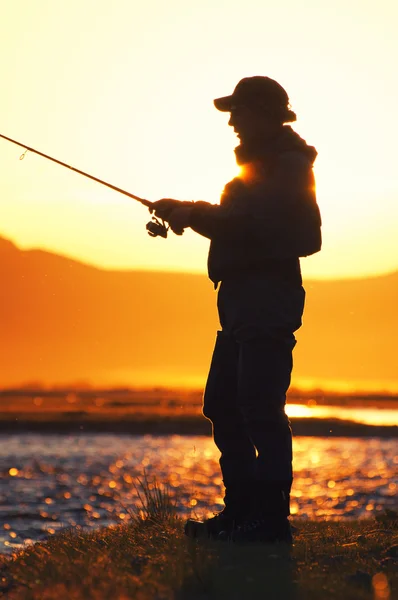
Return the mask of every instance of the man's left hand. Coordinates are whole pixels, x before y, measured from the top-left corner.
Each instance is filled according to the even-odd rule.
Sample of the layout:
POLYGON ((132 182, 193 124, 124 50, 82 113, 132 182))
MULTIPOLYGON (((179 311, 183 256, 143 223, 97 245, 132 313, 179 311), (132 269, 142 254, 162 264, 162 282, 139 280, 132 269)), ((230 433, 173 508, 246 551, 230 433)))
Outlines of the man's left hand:
POLYGON ((173 209, 171 213, 168 215, 167 220, 173 232, 178 235, 182 235, 185 228, 189 227, 193 206, 190 202, 190 205, 182 205, 173 209))

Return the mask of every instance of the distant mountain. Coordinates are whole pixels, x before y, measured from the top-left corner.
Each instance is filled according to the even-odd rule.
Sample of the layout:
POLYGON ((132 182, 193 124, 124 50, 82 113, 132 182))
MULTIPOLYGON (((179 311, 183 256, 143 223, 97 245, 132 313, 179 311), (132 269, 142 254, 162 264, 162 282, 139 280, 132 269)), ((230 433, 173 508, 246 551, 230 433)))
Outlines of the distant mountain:
MULTIPOLYGON (((0 238, 0 337, 0 386, 19 385, 28 381, 56 384, 84 381, 100 385, 118 384, 137 385, 201 385, 206 377, 218 322, 216 311, 216 294, 205 276, 176 273, 107 271, 92 267, 67 258, 39 250, 21 251, 8 240, 0 238)), ((295 353, 294 383, 310 380, 318 384, 344 382, 366 388, 375 384, 381 389, 398 388, 398 364, 395 345, 398 334, 398 272, 390 275, 364 279, 305 282, 307 302, 303 328, 297 333, 298 343, 295 353)))

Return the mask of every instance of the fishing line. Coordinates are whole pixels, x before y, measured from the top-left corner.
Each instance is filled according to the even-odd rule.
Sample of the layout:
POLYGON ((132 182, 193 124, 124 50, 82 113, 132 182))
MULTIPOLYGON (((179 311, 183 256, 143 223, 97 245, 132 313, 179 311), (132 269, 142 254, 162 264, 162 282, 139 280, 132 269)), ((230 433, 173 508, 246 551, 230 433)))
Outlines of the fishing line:
MULTIPOLYGON (((23 160, 28 152, 29 151, 58 164, 107 187, 113 190, 139 202, 148 207, 151 213, 154 208, 154 203, 129 192, 110 183, 100 179, 81 170, 35 149, 0 133, 0 137, 25 149, 18 159, 23 160)), ((166 238, 167 234, 168 228, 165 224, 164 219, 160 220, 153 216, 152 219, 146 226, 148 233, 151 237, 155 237, 160 236, 166 238)))

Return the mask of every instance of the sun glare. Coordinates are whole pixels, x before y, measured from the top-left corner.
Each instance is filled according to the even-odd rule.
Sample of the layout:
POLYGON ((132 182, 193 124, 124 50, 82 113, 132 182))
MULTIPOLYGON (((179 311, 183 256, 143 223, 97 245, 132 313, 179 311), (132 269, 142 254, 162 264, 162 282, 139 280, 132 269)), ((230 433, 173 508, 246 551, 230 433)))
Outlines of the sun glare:
MULTIPOLYGON (((150 201, 164 197, 218 202, 225 184, 239 173, 233 152, 238 140, 228 124, 229 115, 215 110, 212 99, 232 92, 237 82, 246 75, 267 74, 285 86, 298 119, 293 128, 319 152, 314 167, 323 224, 323 251, 302 261, 304 278, 362 277, 397 270, 398 187, 395 175, 395 150, 398 133, 394 110, 398 100, 398 85, 393 77, 398 41, 390 25, 395 22, 397 8, 383 2, 358 6, 337 1, 332 11, 315 10, 312 0, 267 8, 259 1, 249 0, 249 11, 233 3, 228 14, 219 0, 181 12, 178 2, 133 5, 122 1, 119 11, 99 0, 94 12, 78 0, 71 0, 62 9, 55 3, 37 0, 34 9, 20 0, 7 4, 7 18, 0 23, 0 34, 8 49, 0 57, 3 87, 0 103, 0 113, 6 116, 3 133, 150 201), (270 25, 267 37, 262 36, 264 18, 270 25), (131 37, 130 23, 140 23, 131 37), (334 31, 340 31, 337 48, 334 31), (285 10, 293 17, 286 23, 285 10), (288 47, 280 41, 289 37, 288 47), (283 22, 284 37, 279 34, 283 22)), ((28 152, 23 161, 18 160, 22 150, 2 140, 0 144, 0 161, 4 170, 0 183, 0 234, 23 248, 41 248, 103 268, 206 272, 208 241, 188 230, 182 237, 171 234, 167 240, 153 240, 146 235, 147 210, 133 200, 28 152)))

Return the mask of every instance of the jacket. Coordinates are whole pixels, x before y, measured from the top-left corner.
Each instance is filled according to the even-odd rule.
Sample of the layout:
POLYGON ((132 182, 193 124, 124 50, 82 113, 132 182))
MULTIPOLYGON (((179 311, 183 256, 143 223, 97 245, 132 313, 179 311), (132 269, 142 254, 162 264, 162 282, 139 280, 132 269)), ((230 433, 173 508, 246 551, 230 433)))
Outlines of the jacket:
POLYGON ((316 197, 313 164, 318 152, 289 127, 285 126, 281 134, 270 144, 261 146, 253 159, 242 170, 242 174, 226 185, 218 205, 200 201, 195 203, 192 211, 190 225, 193 230, 211 240, 208 259, 208 273, 215 286, 224 279, 248 272, 286 278, 301 285, 301 279, 299 258, 313 254, 321 249, 321 219, 316 197))

